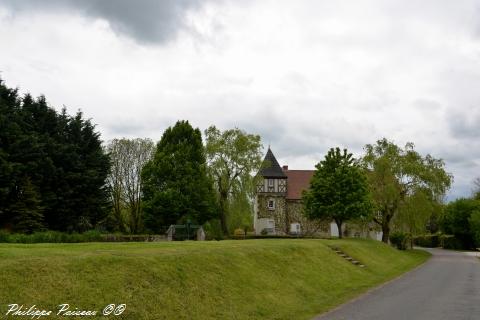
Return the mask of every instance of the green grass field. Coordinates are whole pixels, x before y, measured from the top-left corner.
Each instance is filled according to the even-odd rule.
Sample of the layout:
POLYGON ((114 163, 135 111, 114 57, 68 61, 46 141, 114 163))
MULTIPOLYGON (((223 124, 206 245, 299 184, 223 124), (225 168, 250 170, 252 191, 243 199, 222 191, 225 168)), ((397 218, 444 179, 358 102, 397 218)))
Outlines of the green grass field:
MULTIPOLYGON (((0 314, 3 318, 10 304, 14 303, 28 307, 34 305, 42 309, 51 310, 55 313, 59 304, 68 303, 71 310, 101 310, 108 304, 127 304, 127 310, 120 316, 108 318, 125 319, 308 319, 353 297, 420 264, 428 258, 428 253, 421 251, 411 251, 401 252, 377 241, 361 240, 312 240, 271 239, 265 240, 190 242, 47 244, 0 244, 0 314), (334 253, 327 245, 335 245, 367 266, 363 269, 353 265, 334 253)), ((20 319, 24 317, 7 317, 20 319)), ((51 316, 42 319, 56 318, 51 316)))

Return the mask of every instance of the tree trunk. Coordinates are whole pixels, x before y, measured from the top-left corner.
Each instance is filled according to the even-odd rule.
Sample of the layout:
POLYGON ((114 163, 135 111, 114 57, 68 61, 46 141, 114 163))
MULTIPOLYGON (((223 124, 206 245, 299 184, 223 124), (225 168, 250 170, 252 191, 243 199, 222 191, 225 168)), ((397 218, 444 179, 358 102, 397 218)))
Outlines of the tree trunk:
POLYGON ((387 245, 389 241, 389 237, 390 229, 389 223, 388 221, 384 221, 382 224, 382 242, 387 243, 387 245))
POLYGON ((336 220, 335 221, 337 225, 339 237, 339 239, 342 239, 343 236, 342 231, 342 221, 336 220))
POLYGON ((220 218, 222 231, 224 235, 228 236, 228 230, 226 220, 226 207, 227 199, 226 195, 222 194, 220 194, 220 218))

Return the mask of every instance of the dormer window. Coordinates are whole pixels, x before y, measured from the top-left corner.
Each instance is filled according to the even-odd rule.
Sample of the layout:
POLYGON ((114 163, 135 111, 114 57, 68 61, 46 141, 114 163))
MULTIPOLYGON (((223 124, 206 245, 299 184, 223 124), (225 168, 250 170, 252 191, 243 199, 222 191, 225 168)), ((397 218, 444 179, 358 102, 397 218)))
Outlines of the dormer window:
POLYGON ((268 210, 275 210, 275 200, 273 199, 269 199, 267 205, 268 210))

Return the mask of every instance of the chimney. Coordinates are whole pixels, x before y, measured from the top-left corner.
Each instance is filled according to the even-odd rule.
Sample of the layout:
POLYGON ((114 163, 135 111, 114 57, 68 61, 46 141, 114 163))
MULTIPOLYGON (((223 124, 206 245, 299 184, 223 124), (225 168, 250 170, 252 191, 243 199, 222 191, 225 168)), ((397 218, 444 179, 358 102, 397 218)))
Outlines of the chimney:
POLYGON ((283 171, 288 171, 288 165, 283 165, 283 171))

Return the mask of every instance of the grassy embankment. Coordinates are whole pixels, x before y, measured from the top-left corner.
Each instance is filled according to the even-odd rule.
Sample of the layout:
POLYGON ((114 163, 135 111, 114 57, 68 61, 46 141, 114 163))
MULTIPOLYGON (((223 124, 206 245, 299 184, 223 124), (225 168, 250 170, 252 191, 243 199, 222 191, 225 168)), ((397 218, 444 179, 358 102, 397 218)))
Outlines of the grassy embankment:
POLYGON ((127 310, 117 318, 130 319, 308 319, 416 266, 428 258, 428 254, 420 251, 401 252, 377 241, 359 240, 273 240, 267 240, 155 243, 94 243, 72 244, 0 244, 0 315, 4 316, 10 303, 22 304, 26 307, 32 305, 56 312, 58 304, 69 303, 72 309, 101 310, 110 303, 127 303, 127 310), (327 245, 335 245, 367 266, 363 269, 353 265, 334 253, 327 245))

